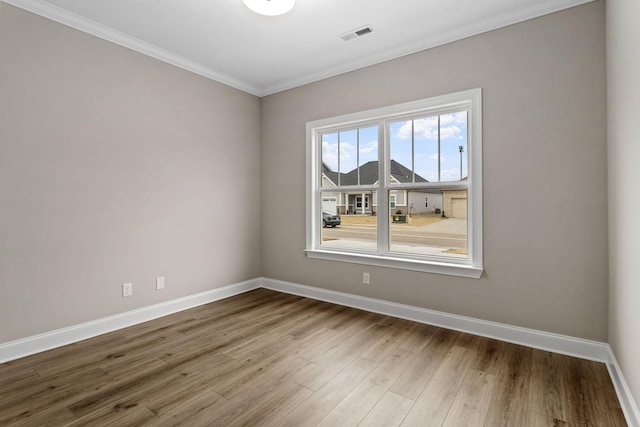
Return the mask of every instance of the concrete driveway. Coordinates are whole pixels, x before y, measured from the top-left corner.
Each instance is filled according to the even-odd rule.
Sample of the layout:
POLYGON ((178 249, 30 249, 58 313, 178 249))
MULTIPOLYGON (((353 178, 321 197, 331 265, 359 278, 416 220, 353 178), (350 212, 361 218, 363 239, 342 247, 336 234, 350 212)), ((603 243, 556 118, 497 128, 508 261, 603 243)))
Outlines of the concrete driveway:
POLYGON ((467 219, 463 218, 445 218, 447 219, 430 224, 419 227, 421 231, 422 230, 431 233, 453 234, 458 235, 467 235, 467 219))

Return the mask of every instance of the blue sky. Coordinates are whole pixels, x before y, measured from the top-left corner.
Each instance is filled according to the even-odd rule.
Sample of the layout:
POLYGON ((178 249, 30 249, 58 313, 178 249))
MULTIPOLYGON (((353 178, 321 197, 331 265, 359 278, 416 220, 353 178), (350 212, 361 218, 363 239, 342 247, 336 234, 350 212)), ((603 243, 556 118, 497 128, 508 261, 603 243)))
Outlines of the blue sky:
MULTIPOLYGON (((413 120, 393 122, 390 127, 390 157, 410 169, 412 164, 412 132, 414 137, 414 147, 413 162, 416 173, 431 182, 438 182, 438 159, 440 159, 440 181, 456 181, 460 179, 460 158, 459 145, 464 147, 462 158, 462 177, 467 176, 467 112, 462 112, 440 115, 440 158, 438 154, 438 116, 425 117, 413 120)), ((369 161, 378 160, 377 126, 339 133, 338 144, 338 133, 323 135, 322 148, 322 160, 332 171, 338 171, 338 148, 340 152, 339 172, 347 173, 369 161)))

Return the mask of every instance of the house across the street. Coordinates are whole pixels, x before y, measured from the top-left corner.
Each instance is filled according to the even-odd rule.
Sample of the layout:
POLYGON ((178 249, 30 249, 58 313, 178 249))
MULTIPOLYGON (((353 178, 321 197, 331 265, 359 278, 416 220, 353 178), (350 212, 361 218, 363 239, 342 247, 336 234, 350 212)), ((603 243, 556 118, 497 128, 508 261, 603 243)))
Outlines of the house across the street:
MULTIPOLYGON (((391 214, 442 213, 448 217, 466 218, 467 193, 466 189, 446 190, 430 188, 408 190, 404 189, 392 190, 389 195, 390 210, 391 214)), ((352 190, 348 191, 322 192, 322 210, 342 214, 376 214, 378 204, 377 192, 373 191, 363 191, 352 190)), ((359 185, 366 186, 376 185, 378 181, 378 161, 370 161, 347 173, 340 173, 332 171, 323 163, 322 187, 355 186, 359 185)), ((392 183, 430 182, 416 173, 414 182, 411 170, 395 160, 391 160, 390 179, 392 183)))

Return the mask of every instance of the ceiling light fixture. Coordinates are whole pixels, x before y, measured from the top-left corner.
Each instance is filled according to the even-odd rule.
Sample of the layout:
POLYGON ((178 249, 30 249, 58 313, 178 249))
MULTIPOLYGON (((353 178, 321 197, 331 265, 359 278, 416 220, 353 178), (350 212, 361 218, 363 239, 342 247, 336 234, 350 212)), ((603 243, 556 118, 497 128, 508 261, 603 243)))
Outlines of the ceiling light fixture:
POLYGON ((270 16, 275 16, 284 14, 290 11, 293 7, 295 3, 295 0, 243 0, 243 3, 251 10, 259 14, 270 16))

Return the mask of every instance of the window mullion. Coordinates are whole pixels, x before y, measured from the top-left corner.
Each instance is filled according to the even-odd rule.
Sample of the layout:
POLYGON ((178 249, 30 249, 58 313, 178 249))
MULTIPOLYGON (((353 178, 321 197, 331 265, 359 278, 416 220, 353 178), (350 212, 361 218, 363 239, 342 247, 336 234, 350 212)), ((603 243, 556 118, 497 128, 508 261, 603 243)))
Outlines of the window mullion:
POLYGON ((361 184, 360 175, 360 128, 359 128, 357 129, 356 130, 356 158, 357 178, 357 184, 359 185, 361 184))
POLYGON ((411 154, 412 164, 411 162, 412 177, 411 182, 415 184, 415 120, 411 120, 412 127, 411 134, 412 153, 411 154))
POLYGON ((381 120, 378 126, 378 139, 381 143, 378 144, 379 171, 378 188, 378 206, 377 219, 378 231, 377 236, 378 252, 382 254, 388 253, 389 243, 389 201, 387 188, 389 181, 388 164, 389 166, 389 122, 381 120))
POLYGON ((341 180, 341 163, 340 165, 341 158, 340 154, 341 150, 341 134, 342 133, 338 132, 337 151, 337 160, 338 168, 337 173, 338 171, 337 178, 337 185, 340 186, 342 185, 341 180))
POLYGON ((317 143, 315 153, 317 157, 315 162, 318 173, 314 178, 314 188, 313 199, 311 207, 313 211, 312 217, 313 219, 313 223, 310 237, 318 248, 321 243, 321 230, 319 230, 319 224, 321 223, 322 215, 322 202, 321 198, 322 176, 323 165, 322 160, 322 134, 317 132, 315 136, 317 143))
POLYGON ((441 148, 440 119, 440 115, 438 115, 438 182, 442 182, 441 175, 441 164, 442 160, 441 155, 441 148))

